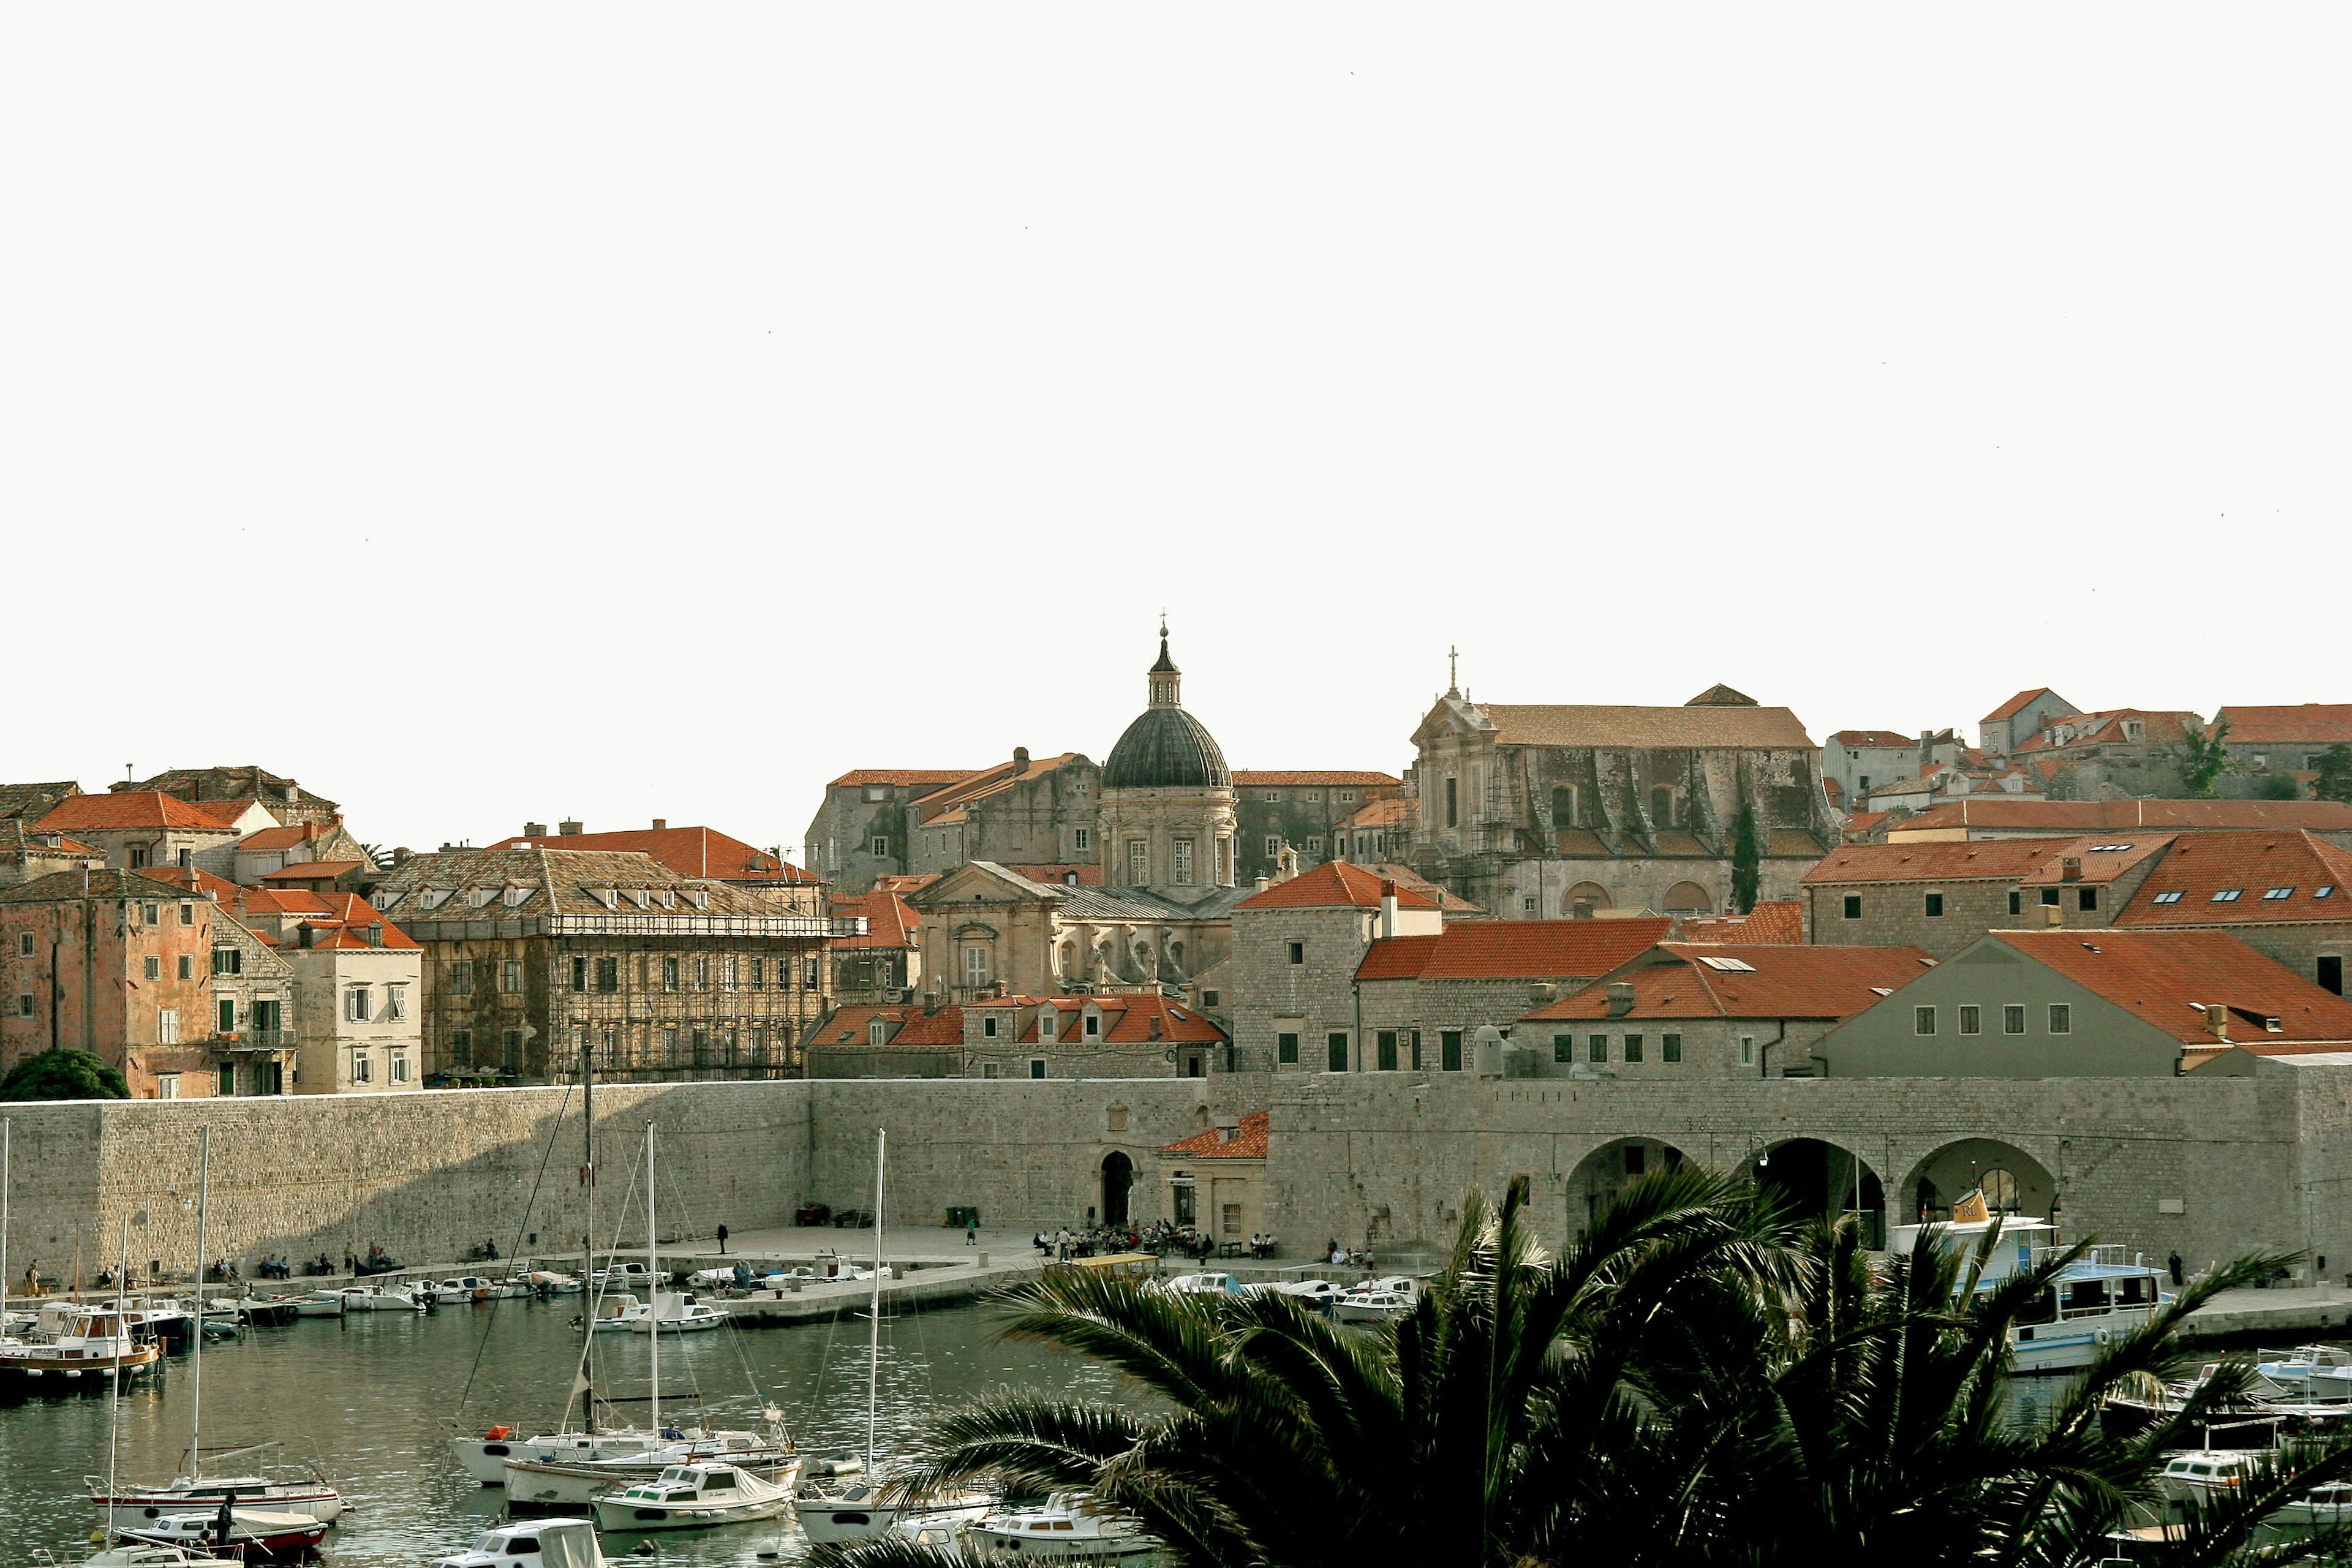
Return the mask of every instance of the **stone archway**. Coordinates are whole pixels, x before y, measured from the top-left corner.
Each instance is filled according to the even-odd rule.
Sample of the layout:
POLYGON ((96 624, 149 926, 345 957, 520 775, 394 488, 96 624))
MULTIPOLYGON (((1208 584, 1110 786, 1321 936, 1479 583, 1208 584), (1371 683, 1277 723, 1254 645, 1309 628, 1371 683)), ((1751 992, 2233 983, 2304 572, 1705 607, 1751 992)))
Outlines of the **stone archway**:
POLYGON ((1563 905, 1572 916, 1612 909, 1613 900, 1606 889, 1596 883, 1582 880, 1569 888, 1563 905))
POLYGON ((1974 1191, 1981 1191, 1992 1211, 2012 1216, 2051 1218, 2059 1202, 2056 1183, 2046 1167, 2032 1154, 2011 1143, 1990 1138, 1971 1138, 1948 1143, 1916 1163, 1899 1189, 1904 1221, 1948 1219, 1950 1204, 1974 1191))
POLYGON ((1569 1176, 1566 1185, 1566 1227, 1570 1237, 1580 1240, 1592 1226, 1601 1212, 1631 1184, 1658 1171, 1677 1167, 1686 1159, 1681 1150, 1660 1140, 1636 1136, 1613 1140, 1587 1153, 1569 1176))
POLYGON ((1806 1218, 1827 1218, 1854 1213, 1862 1216, 1865 1245, 1875 1250, 1885 1247, 1887 1205, 1881 1178, 1859 1155, 1836 1144, 1811 1138, 1798 1138, 1769 1146, 1743 1163, 1741 1170, 1761 1187, 1770 1189, 1796 1214, 1806 1218))
POLYGON ((1131 1161, 1123 1152, 1114 1151, 1104 1158, 1101 1166, 1101 1222, 1107 1226, 1121 1226, 1129 1223, 1129 1196, 1133 1182, 1134 1168, 1131 1161))

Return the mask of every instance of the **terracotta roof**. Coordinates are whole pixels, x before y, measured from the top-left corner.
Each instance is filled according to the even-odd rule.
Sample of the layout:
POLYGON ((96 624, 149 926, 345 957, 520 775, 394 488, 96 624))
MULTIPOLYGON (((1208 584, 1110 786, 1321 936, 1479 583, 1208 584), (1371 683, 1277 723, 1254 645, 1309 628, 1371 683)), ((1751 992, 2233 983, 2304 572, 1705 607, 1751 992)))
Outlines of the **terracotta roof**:
POLYGON ((332 908, 322 896, 306 889, 276 889, 258 888, 240 888, 223 897, 225 902, 233 897, 237 910, 244 914, 271 914, 291 917, 332 914, 332 908))
POLYGON ((167 883, 184 890, 212 896, 224 904, 233 903, 243 889, 236 884, 198 868, 169 866, 145 868, 142 874, 156 881, 167 883))
POLYGON ((1351 827, 1379 827, 1409 825, 1412 819, 1413 802, 1400 796, 1387 796, 1363 805, 1346 820, 1345 826, 1351 827))
POLYGON ((346 893, 330 893, 320 896, 326 908, 325 914, 311 914, 301 920, 296 931, 307 926, 315 933, 310 944, 313 949, 362 950, 415 950, 421 946, 359 896, 346 893), (371 942, 362 934, 369 926, 381 926, 381 941, 371 942))
MULTIPOLYGON (((1633 1019, 1744 1018, 1844 1019, 1876 1005, 1885 991, 1898 989, 1933 966, 1928 955, 1918 948, 1769 944, 1661 943, 1642 965, 1609 976, 1610 982, 1633 985, 1633 1019), (1745 964, 1745 969, 1719 968, 1724 963, 1745 964)), ((1610 1019, 1608 984, 1597 983, 1526 1016, 1529 1021, 1610 1019)))
POLYGON ((1356 973, 1356 979, 1510 979, 1557 980, 1602 975, 1659 942, 1672 927, 1664 916, 1575 920, 1466 921, 1448 926, 1441 935, 1388 937, 1372 942, 1356 973))
POLYGON ((2315 831, 2352 831, 2352 805, 2322 801, 2192 800, 2134 800, 2084 802, 2030 800, 1991 795, 1966 797, 1934 806, 1900 825, 1905 832, 1967 826, 2102 833, 2142 827, 2153 829, 2307 828, 2315 831))
POLYGON ((2179 742, 2186 739, 2192 720, 2201 731, 2203 722, 2193 713, 2182 711, 2152 711, 2127 709, 2054 717, 2014 748, 2014 755, 2090 745, 2115 743, 2125 740, 2118 727, 2126 719, 2137 719, 2144 723, 2143 740, 2130 744, 2179 742))
POLYGON ((1759 902, 1748 914, 1715 917, 1685 917, 1682 928, 1685 941, 1693 942, 1796 944, 1803 942, 1802 926, 1803 904, 1795 900, 1769 900, 1759 902))
POLYGON ((1384 773, 1370 771, 1255 771, 1235 770, 1232 776, 1235 787, 1328 786, 1401 787, 1401 779, 1384 773))
MULTIPOLYGON (((1344 860, 1331 860, 1238 901, 1236 909, 1345 907, 1379 908, 1382 898, 1383 879, 1369 870, 1344 860)), ((1398 882, 1396 886, 1400 908, 1436 908, 1438 901, 1425 894, 1398 882)))
POLYGON ((919 874, 886 874, 875 878, 873 889, 898 893, 902 895, 917 891, 940 879, 940 873, 929 872, 919 874))
POLYGON ((877 768, 852 770, 833 780, 828 787, 880 784, 902 786, 936 786, 951 784, 971 774, 974 770, 898 769, 877 768))
POLYGON ((838 940, 837 949, 898 949, 915 946, 920 918, 905 901, 891 891, 877 889, 860 896, 834 899, 831 913, 844 917, 864 917, 868 924, 863 936, 838 940))
POLYGON ((329 826, 313 821, 306 821, 292 825, 262 829, 250 834, 239 841, 236 847, 239 850, 268 851, 295 847, 326 835, 331 829, 329 826))
POLYGON ((1832 849, 1801 879, 1806 886, 1933 881, 1992 880, 2019 883, 2068 880, 2104 884, 2160 850, 2173 836, 2157 833, 2131 833, 2060 840, 2038 837, 1847 845, 1832 849), (2071 857, 2082 860, 2080 878, 2065 879, 2063 861, 2071 857))
POLYGON ((570 851, 637 852, 646 854, 683 877, 736 882, 798 883, 819 881, 815 876, 751 845, 707 826, 678 827, 509 838, 488 847, 493 850, 540 848, 570 851))
POLYGON ((1475 704, 1498 731, 1496 743, 1607 748, 1738 748, 1813 749, 1800 720, 1787 708, 1742 706, 1660 707, 1601 705, 1545 705, 1475 704))
POLYGON ((0 784, 0 819, 27 816, 37 818, 44 816, 63 798, 80 795, 80 786, 73 781, 0 784))
MULTIPOLYGON (((1054 1041, 1045 1041, 1034 1015, 1017 1038, 1024 1043, 1100 1045, 1214 1044, 1226 1040, 1225 1032, 1186 1002, 1157 993, 1108 993, 1097 994, 1065 994, 1049 997, 1014 996, 964 1004, 969 1009, 983 1012, 993 1009, 1055 1009, 1060 1017, 1054 1041), (1084 1037, 1079 1020, 1087 1003, 1093 1003, 1104 1019, 1100 1035, 1091 1038, 1084 1037), (1160 1033, 1152 1034, 1155 1019, 1160 1033)), ((1016 1043, 1006 1037, 1000 1045, 1016 1043)))
POLYGON ((1875 748, 1916 748, 1918 739, 1914 735, 1885 730, 1853 730, 1837 731, 1829 737, 1828 744, 1853 748, 1871 747, 1875 748))
POLYGON ((265 883, 292 883, 335 879, 362 868, 363 862, 357 861, 306 861, 286 866, 262 875, 260 880, 265 883))
POLYGON ((2291 706, 2225 706, 2217 714, 2209 734, 2225 721, 2229 723, 2228 743, 2352 743, 2352 704, 2307 703, 2291 706))
POLYGON ((963 820, 961 812, 955 810, 1005 791, 1017 783, 1043 776, 1072 763, 1087 761, 1080 752, 1069 752, 1029 760, 1024 766, 1016 758, 960 778, 917 799, 924 822, 963 820))
POLYGON ((2210 831, 2173 837, 2171 847, 2114 922, 2120 927, 2201 926, 2352 921, 2352 853, 2310 833, 2210 831), (2237 897, 2215 900, 2235 889, 2237 897))
POLYGON ((1098 863, 1069 864, 1007 865, 1005 868, 1035 881, 1068 885, 1097 887, 1104 885, 1102 870, 1098 863), (1076 873, 1077 879, 1074 885, 1066 880, 1071 873, 1076 873))
POLYGON ((2014 716, 2041 696, 2056 694, 2049 689, 2042 688, 2020 691, 2001 705, 1984 716, 1985 722, 2004 720, 2014 716))
POLYGON ((1999 942, 2061 973, 2184 1043, 2210 1046, 2217 1043, 2200 1009, 2210 1004, 2228 1006, 2231 1032, 2259 1041, 2352 1040, 2352 1003, 2322 989, 2222 931, 1995 931, 1983 940, 1999 942), (2269 1016, 2280 1019, 2281 1031, 2270 1034, 2263 1025, 2269 1016))
POLYGON ((821 1026, 812 1043, 832 1046, 868 1044, 870 1021, 877 1016, 897 1027, 886 1040, 887 1047, 961 1046, 964 1039, 961 1007, 943 1004, 935 1014, 928 1014, 920 1004, 908 1005, 851 1005, 840 1008, 821 1026))
POLYGON ((0 903, 46 903, 90 898, 100 900, 176 899, 187 896, 184 889, 152 879, 140 872, 100 868, 88 870, 71 869, 58 871, 0 891, 0 903))
POLYGON ((1872 830, 1893 816, 1892 812, 1879 811, 1864 811, 1848 814, 1843 820, 1843 826, 1845 831, 1855 832, 1866 832, 1872 830))
POLYGON ((164 827, 203 831, 225 831, 233 827, 236 815, 241 815, 246 803, 214 802, 194 803, 155 791, 71 795, 60 801, 40 820, 38 826, 44 830, 67 832, 164 827), (222 808, 235 808, 226 821, 221 816, 222 808))
POLYGON ((1213 1128, 1186 1139, 1160 1147, 1159 1152, 1164 1155, 1177 1155, 1197 1160, 1220 1159, 1265 1159, 1268 1155, 1270 1138, 1270 1111, 1244 1114, 1239 1121, 1235 1135, 1229 1138, 1224 1128, 1213 1128))
POLYGON ((1406 890, 1417 892, 1426 899, 1435 900, 1446 914, 1485 915, 1487 911, 1407 867, 1393 863, 1376 863, 1361 868, 1384 880, 1393 880, 1400 888, 1400 908, 1412 907, 1402 897, 1406 890))

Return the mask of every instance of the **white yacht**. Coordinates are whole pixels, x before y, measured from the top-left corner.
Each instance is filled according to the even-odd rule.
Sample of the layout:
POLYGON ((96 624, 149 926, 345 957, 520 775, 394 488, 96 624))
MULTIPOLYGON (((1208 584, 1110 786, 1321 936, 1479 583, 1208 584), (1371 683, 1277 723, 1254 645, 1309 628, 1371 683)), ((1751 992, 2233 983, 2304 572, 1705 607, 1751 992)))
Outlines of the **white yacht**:
POLYGON ((0 1374, 32 1380, 60 1380, 63 1387, 86 1380, 94 1388, 112 1375, 126 1377, 144 1373, 154 1366, 162 1353, 156 1343, 135 1342, 125 1314, 112 1303, 88 1306, 68 1302, 46 1302, 35 1325, 17 1339, 0 1341, 0 1374))
POLYGON ((664 1469, 682 1464, 716 1463, 731 1466, 788 1490, 800 1478, 801 1465, 775 1425, 767 1436, 746 1432, 675 1431, 658 1447, 601 1458, 570 1458, 562 1445, 519 1453, 504 1460, 503 1480, 510 1507, 543 1510, 585 1510, 612 1491, 657 1479, 664 1469))
POLYGON ((2258 1352, 2257 1373, 2286 1397, 2315 1403, 2334 1404, 2352 1401, 2352 1352, 2339 1346, 2314 1344, 2282 1352, 2265 1350, 2258 1352))
POLYGON ((377 1284, 347 1288, 338 1292, 347 1313, 368 1311, 402 1311, 414 1313, 425 1311, 429 1304, 413 1289, 399 1286, 377 1284))
MULTIPOLYGON (((2161 1270, 2116 1246, 2089 1247, 2018 1314, 2009 1331, 2012 1372, 2022 1374, 2070 1372, 2089 1366, 2116 1337, 2135 1331, 2154 1318, 2165 1300, 2161 1270)), ((2045 1219, 2025 1216, 1966 1218, 1934 1226, 1943 1251, 1970 1259, 1997 1225, 1998 1239, 1979 1277, 1976 1292, 1980 1299, 2059 1250, 2056 1226, 2045 1219)), ((1909 1256, 1929 1226, 1905 1226, 1893 1227, 1888 1249, 1891 1256, 1909 1256)), ((1982 1203, 1964 1199, 1955 1212, 1980 1211, 1982 1203)))
POLYGON ((606 1568, 593 1522, 577 1517, 508 1523, 481 1531, 466 1551, 435 1559, 431 1568, 606 1568))
POLYGON ((598 1499, 593 1507, 599 1524, 604 1530, 639 1531, 706 1527, 777 1517, 791 1504, 791 1488, 768 1482, 733 1465, 709 1463, 668 1466, 655 1479, 598 1499))
POLYGON ((727 1323, 729 1315, 699 1300, 693 1292, 656 1292, 650 1307, 639 1313, 623 1318, 622 1325, 634 1333, 651 1333, 657 1328, 661 1333, 688 1332, 719 1329, 727 1323))
POLYGON ((2158 1479, 2159 1489, 2168 1500, 2209 1507, 2253 1479, 2263 1457, 2257 1450, 2208 1450, 2187 1451, 2171 1456, 2158 1479))
POLYGON ((1370 1281, 1340 1292, 1331 1302, 1332 1312, 1341 1322, 1394 1322, 1412 1312, 1416 1300, 1416 1285, 1411 1278, 1399 1276, 1370 1281))
POLYGON ((1044 1506, 994 1511, 965 1528, 965 1540, 984 1551, 1001 1551, 1034 1559, 1116 1562, 1150 1556, 1160 1544, 1131 1518, 1096 1510, 1087 1500, 1075 1494, 1053 1494, 1044 1506))
POLYGON ((452 1438, 450 1446, 461 1467, 484 1486, 503 1486, 506 1482, 505 1467, 510 1458, 520 1458, 574 1463, 637 1457, 663 1448, 670 1440, 658 1434, 632 1429, 601 1432, 562 1432, 520 1437, 509 1426, 496 1426, 481 1436, 452 1438))

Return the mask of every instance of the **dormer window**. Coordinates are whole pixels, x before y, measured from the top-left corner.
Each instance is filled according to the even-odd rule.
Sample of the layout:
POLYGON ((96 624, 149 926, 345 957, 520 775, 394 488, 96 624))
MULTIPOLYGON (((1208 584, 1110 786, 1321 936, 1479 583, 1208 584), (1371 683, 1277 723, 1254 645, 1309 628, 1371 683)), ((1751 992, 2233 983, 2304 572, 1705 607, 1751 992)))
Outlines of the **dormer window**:
POLYGON ((1055 1038, 1058 1020, 1058 1010, 1049 1006, 1041 1010, 1039 1016, 1039 1034, 1042 1040, 1051 1041, 1055 1038))
POLYGON ((698 910, 708 910, 709 895, 707 890, 697 889, 689 892, 689 897, 695 908, 698 910))
POLYGON ((868 1042, 871 1046, 879 1047, 887 1042, 887 1026, 885 1019, 877 1016, 870 1021, 868 1030, 868 1042))
POLYGON ((661 906, 666 910, 674 910, 676 906, 676 889, 663 889, 658 891, 657 896, 661 906))
POLYGON ((1083 1034, 1088 1039, 1099 1038, 1101 1035, 1101 1017, 1098 1012, 1090 1009, 1085 1016, 1083 1034))
POLYGON ((519 908, 530 899, 532 890, 527 887, 510 886, 504 889, 504 901, 508 908, 519 908))
POLYGON ((643 889, 628 889, 626 895, 636 909, 644 910, 649 907, 651 897, 650 890, 643 889))
POLYGON ((419 910, 427 911, 436 909, 451 897, 450 890, 436 889, 427 887, 420 890, 418 897, 419 910))
POLYGON ((467 908, 472 909, 480 909, 489 905, 495 895, 491 889, 478 888, 467 890, 467 908))
POLYGON ((617 890, 610 887, 588 889, 592 895, 607 911, 617 909, 618 897, 617 890))
POLYGON ((380 911, 390 910, 397 900, 398 894, 380 890, 371 896, 370 903, 380 911))

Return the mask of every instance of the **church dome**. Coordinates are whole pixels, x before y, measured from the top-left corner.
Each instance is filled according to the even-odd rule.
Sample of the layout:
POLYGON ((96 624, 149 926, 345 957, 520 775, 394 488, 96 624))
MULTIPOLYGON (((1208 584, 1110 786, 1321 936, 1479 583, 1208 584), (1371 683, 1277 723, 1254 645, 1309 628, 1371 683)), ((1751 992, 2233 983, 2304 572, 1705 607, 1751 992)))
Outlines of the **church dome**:
POLYGON ((1199 721, 1178 706, 1150 707, 1130 724, 1113 747, 1102 768, 1101 781, 1104 788, 1229 787, 1233 779, 1218 743, 1199 721))
POLYGON ((1220 747, 1205 727, 1181 706, 1181 673, 1169 654, 1166 626, 1162 622, 1159 659, 1148 673, 1150 705, 1124 731, 1103 763, 1101 781, 1106 789, 1230 787, 1233 779, 1220 747))

